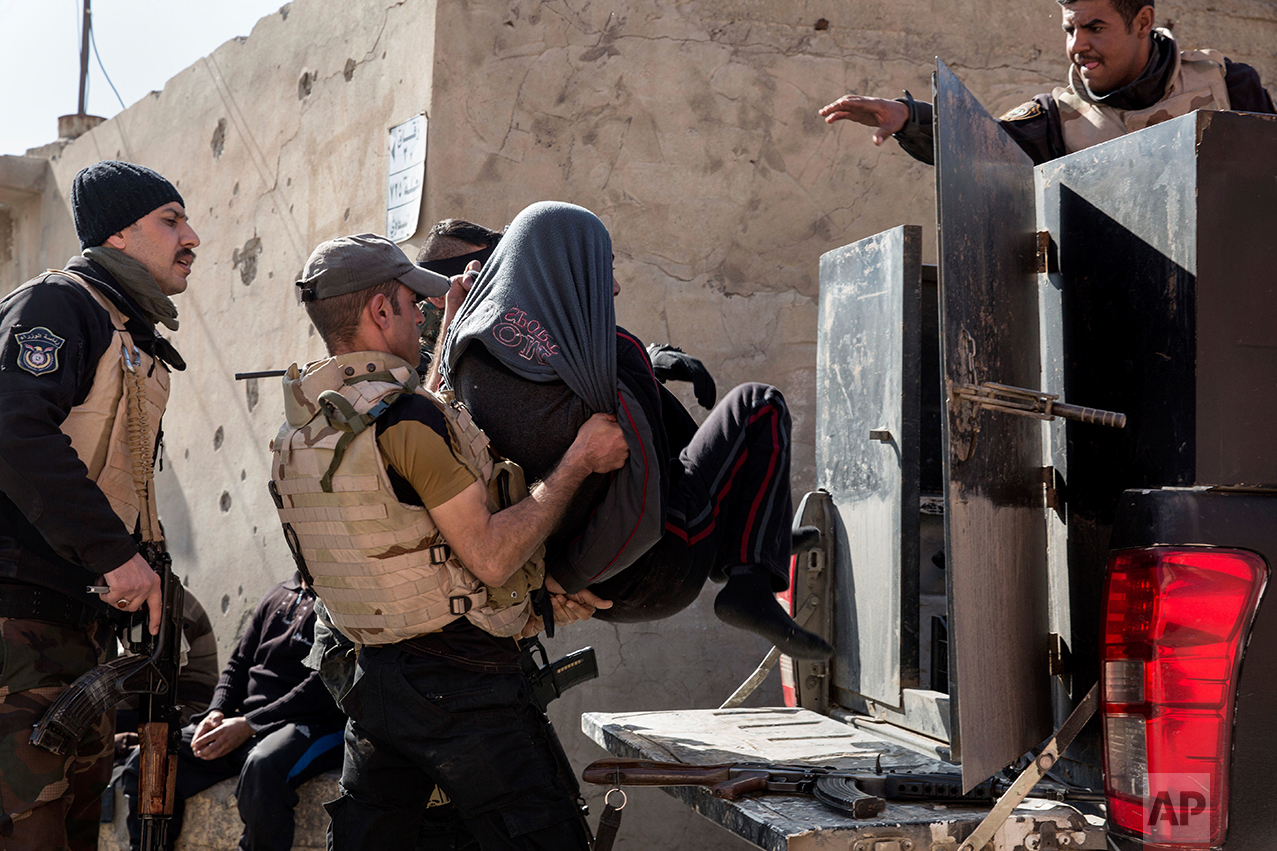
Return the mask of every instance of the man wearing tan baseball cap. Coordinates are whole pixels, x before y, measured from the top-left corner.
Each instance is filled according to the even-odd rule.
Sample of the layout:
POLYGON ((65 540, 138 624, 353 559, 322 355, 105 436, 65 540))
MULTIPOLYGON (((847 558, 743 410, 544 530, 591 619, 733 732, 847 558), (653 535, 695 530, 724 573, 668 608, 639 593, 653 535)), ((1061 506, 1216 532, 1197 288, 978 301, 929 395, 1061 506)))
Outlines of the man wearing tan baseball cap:
MULTIPOLYGON (((415 301, 448 293, 450 279, 414 266, 395 245, 382 236, 363 234, 324 242, 309 258, 298 283, 307 310, 331 357, 287 371, 283 383, 287 422, 273 442, 272 490, 286 537, 307 583, 324 602, 334 627, 360 646, 357 676, 340 701, 349 718, 341 797, 326 806, 332 817, 329 847, 338 850, 397 846, 404 836, 417 836, 429 797, 436 786, 447 795, 481 848, 587 850, 587 830, 563 779, 523 674, 516 637, 539 631, 529 598, 544 582, 544 540, 587 475, 617 470, 629 455, 625 439, 613 416, 598 413, 586 421, 553 472, 527 490, 520 468, 493 456, 486 438, 460 404, 423 390, 416 370, 422 314, 415 301)), ((555 598, 556 622, 582 618, 570 598, 555 598)))
POLYGON ((307 303, 353 293, 396 280, 421 297, 444 297, 450 286, 449 278, 413 264, 398 246, 384 236, 368 233, 335 238, 323 243, 314 250, 304 267, 302 279, 296 282, 301 291, 302 300, 307 303))

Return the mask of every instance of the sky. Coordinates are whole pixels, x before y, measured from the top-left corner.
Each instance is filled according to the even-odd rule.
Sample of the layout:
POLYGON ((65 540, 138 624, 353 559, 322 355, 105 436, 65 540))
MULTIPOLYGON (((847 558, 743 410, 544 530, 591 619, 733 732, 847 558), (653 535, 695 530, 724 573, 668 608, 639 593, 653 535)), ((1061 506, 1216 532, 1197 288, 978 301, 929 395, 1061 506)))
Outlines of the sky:
MULTIPOLYGON (((94 37, 102 65, 90 49, 87 113, 109 118, 134 103, 153 90, 162 90, 168 80, 233 37, 247 36, 260 18, 278 11, 284 0, 90 0, 94 37), (111 89, 102 67, 120 96, 111 89)), ((57 139, 57 117, 78 111, 80 32, 83 0, 0 0, 0 154, 19 154, 57 139)))

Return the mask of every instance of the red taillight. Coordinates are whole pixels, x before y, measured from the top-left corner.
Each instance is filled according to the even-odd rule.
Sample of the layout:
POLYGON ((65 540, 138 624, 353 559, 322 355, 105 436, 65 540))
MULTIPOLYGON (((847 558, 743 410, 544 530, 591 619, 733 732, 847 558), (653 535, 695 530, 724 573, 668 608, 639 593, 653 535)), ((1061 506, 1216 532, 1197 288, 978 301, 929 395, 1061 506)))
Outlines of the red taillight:
MULTIPOLYGON (((796 678, 793 659, 788 656, 782 656, 780 660, 780 668, 783 700, 785 705, 789 707, 798 707, 799 703, 796 687, 796 678)), ((789 584, 786 590, 776 594, 776 598, 790 615, 794 615, 792 597, 796 576, 797 555, 791 557, 789 572, 789 584)))
POLYGON ((1268 572, 1265 560, 1250 552, 1208 548, 1153 548, 1117 552, 1110 557, 1104 600, 1103 657, 1105 780, 1111 828, 1143 840, 1146 849, 1210 848, 1224 842, 1228 796, 1228 771, 1236 680, 1243 649, 1268 572))

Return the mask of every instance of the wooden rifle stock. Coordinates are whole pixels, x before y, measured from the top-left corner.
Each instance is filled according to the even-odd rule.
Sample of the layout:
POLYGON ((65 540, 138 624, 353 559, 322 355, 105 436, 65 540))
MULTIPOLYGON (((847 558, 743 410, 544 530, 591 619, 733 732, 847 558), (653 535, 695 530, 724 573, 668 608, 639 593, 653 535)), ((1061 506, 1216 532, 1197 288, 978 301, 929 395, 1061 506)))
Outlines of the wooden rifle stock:
POLYGON ((165 817, 172 816, 175 796, 177 753, 170 753, 169 743, 170 735, 169 723, 154 720, 138 727, 140 757, 138 801, 138 816, 165 817))
POLYGON ((142 629, 142 641, 138 649, 150 655, 148 670, 149 687, 143 690, 140 707, 139 740, 140 756, 138 802, 138 814, 141 825, 140 851, 161 851, 166 845, 168 823, 174 808, 178 753, 180 742, 180 708, 176 702, 177 683, 181 667, 184 589, 171 568, 171 558, 158 543, 144 542, 139 550, 161 578, 163 603, 160 632, 152 638, 142 629))

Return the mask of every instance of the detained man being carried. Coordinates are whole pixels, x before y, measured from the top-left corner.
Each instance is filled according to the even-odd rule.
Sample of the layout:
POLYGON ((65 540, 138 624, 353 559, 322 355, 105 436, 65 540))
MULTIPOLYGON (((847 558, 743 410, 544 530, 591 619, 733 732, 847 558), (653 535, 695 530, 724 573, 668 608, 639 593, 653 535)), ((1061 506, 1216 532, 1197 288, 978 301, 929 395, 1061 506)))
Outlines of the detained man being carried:
POLYGON ((589 415, 614 411, 630 445, 629 462, 614 475, 588 480, 547 543, 547 588, 610 602, 594 616, 623 623, 667 618, 694 602, 708 578, 726 583, 715 599, 715 614, 724 622, 767 638, 784 652, 798 658, 826 658, 833 654, 829 643, 795 623, 773 596, 787 587, 791 551, 790 416, 782 393, 774 386, 748 382, 725 394, 701 426, 660 382, 643 343, 615 323, 614 299, 620 290, 613 275, 612 239, 603 223, 587 209, 559 202, 541 202, 524 209, 512 222, 446 329, 440 366, 445 384, 468 406, 499 452, 519 464, 532 479, 545 473, 589 415))

